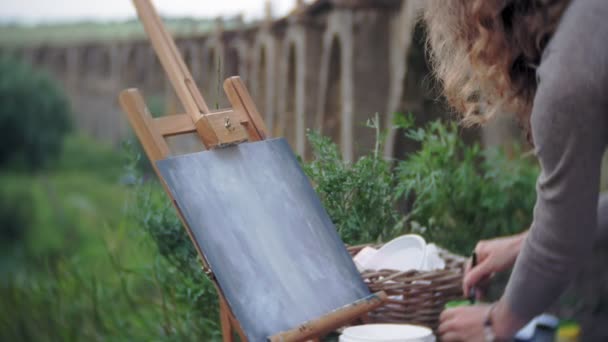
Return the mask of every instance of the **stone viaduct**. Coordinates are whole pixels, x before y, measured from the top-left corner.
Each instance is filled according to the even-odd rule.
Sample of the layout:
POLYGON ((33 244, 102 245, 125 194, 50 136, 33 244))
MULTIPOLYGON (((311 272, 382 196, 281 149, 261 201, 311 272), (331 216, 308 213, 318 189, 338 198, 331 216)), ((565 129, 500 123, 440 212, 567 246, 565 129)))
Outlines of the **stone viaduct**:
MULTIPOLYGON (((378 113, 383 128, 389 128, 394 112, 414 113, 418 124, 445 114, 445 108, 437 101, 438 95, 433 93, 424 52, 424 29, 417 20, 425 0, 318 0, 308 5, 300 1, 288 16, 273 20, 270 14, 260 23, 226 31, 219 19, 214 31, 207 34, 176 38, 177 44, 198 85, 210 105, 221 107, 227 105, 220 82, 230 75, 240 75, 246 82, 273 136, 285 136, 297 153, 303 156, 310 155, 305 135, 307 129, 319 129, 339 144, 345 160, 350 161, 374 147, 375 131, 364 126, 366 121, 378 113)), ((118 91, 128 87, 139 87, 150 102, 164 103, 164 111, 175 112, 179 110, 163 71, 146 39, 135 39, 83 43, 61 46, 56 44, 27 47, 20 50, 21 55, 35 65, 47 68, 64 84, 73 103, 77 126, 98 138, 116 143, 128 136, 129 129, 117 102, 118 91)), ((408 144, 401 135, 391 129, 384 152, 387 157, 399 157, 408 150, 408 144)))

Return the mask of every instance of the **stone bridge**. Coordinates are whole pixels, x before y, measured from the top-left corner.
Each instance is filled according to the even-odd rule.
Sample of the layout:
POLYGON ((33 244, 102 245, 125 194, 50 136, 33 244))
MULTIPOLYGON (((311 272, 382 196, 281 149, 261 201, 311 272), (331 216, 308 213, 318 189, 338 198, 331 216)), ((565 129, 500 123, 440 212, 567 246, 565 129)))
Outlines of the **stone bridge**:
MULTIPOLYGON (((213 32, 176 38, 176 42, 197 83, 209 104, 220 107, 227 106, 227 101, 221 89, 221 81, 229 76, 240 75, 248 86, 273 136, 285 136, 296 152, 304 157, 310 155, 305 135, 307 129, 319 129, 339 144, 345 160, 350 161, 374 146, 375 132, 364 124, 378 113, 384 128, 389 128, 394 112, 414 113, 418 124, 443 115, 444 110, 433 93, 424 52, 424 29, 417 22, 424 0, 317 0, 309 5, 299 0, 290 15, 276 20, 269 15, 260 23, 228 30, 223 28, 219 19, 213 32)), ((42 45, 23 48, 19 51, 23 57, 35 65, 47 68, 64 84, 73 103, 77 126, 95 137, 116 143, 128 136, 129 129, 117 102, 117 94, 124 88, 139 87, 154 108, 153 103, 163 103, 163 112, 181 111, 147 39, 135 39, 81 43, 66 45, 42 45)), ((410 148, 402 135, 392 130, 388 137, 384 153, 390 157, 399 157, 410 148)))

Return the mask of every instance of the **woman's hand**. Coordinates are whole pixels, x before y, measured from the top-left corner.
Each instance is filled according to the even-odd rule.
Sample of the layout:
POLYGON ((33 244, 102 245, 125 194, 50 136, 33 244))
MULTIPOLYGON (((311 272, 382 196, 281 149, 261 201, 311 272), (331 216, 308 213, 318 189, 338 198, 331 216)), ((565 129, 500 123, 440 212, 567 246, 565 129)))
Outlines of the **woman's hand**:
POLYGON ((475 251, 477 255, 477 267, 472 267, 470 259, 466 266, 463 283, 463 292, 467 297, 471 288, 488 279, 495 273, 503 271, 513 266, 521 248, 522 243, 527 235, 527 231, 517 235, 489 240, 481 241, 477 244, 475 251))
POLYGON ((443 311, 440 317, 440 325, 438 330, 440 337, 439 341, 446 342, 456 341, 479 342, 485 342, 484 324, 490 309, 490 305, 476 305, 474 306, 459 307, 443 311))
POLYGON ((525 322, 518 319, 510 310, 502 299, 492 306, 487 304, 460 307, 444 310, 440 317, 440 324, 438 331, 441 342, 453 342, 457 341, 468 342, 482 342, 486 341, 486 337, 485 324, 488 319, 492 322, 490 328, 495 340, 502 341, 510 340, 517 330, 524 326, 525 322))

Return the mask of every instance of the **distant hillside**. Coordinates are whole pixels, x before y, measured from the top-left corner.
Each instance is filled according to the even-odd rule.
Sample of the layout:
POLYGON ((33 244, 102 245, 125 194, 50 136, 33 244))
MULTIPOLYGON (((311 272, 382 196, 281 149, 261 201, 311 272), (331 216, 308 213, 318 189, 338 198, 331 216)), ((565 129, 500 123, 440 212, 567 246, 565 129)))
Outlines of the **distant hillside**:
MULTIPOLYGON (((144 37, 144 31, 139 21, 134 19, 125 21, 101 22, 84 22, 32 25, 8 24, 0 24, 0 45, 7 46, 21 46, 38 45, 42 43, 57 44, 67 44, 78 42, 134 39, 144 37)), ((215 19, 173 18, 163 19, 169 30, 176 35, 188 35, 204 33, 213 30, 215 23, 215 19)), ((224 20, 224 28, 229 29, 239 25, 239 20, 233 18, 224 20)))

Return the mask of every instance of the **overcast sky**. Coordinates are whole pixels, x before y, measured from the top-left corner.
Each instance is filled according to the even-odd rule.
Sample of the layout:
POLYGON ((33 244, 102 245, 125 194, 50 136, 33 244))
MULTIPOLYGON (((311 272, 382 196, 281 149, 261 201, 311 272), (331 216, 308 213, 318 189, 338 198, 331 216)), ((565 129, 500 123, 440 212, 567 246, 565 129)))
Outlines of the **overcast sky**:
MULTIPOLYGON (((86 0, 0 0, 0 20, 4 22, 11 21, 17 21, 29 23, 67 21, 75 21, 87 19, 105 20, 110 19, 122 19, 131 17, 135 15, 131 0, 100 0, 96 1, 86 0)), ((228 16, 243 13, 247 19, 263 17, 265 0, 152 0, 161 14, 165 16, 214 17, 222 15, 228 16)), ((296 0, 271 0, 275 17, 286 14, 295 4, 296 0)))

